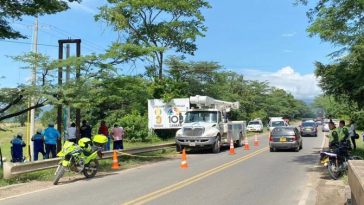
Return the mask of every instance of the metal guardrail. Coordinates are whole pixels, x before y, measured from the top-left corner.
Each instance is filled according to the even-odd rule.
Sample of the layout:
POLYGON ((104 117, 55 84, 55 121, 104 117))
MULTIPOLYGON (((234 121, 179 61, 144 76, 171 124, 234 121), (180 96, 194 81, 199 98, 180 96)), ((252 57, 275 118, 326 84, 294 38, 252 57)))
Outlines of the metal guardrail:
MULTIPOLYGON (((4 179, 9 179, 21 174, 33 172, 48 169, 57 167, 60 160, 60 158, 52 158, 54 159, 49 159, 32 162, 24 163, 15 163, 5 162, 4 164, 3 171, 3 175, 4 179)), ((121 151, 122 153, 131 154, 137 154, 155 151, 170 147, 175 146, 175 143, 169 143, 165 144, 155 145, 151 146, 138 148, 133 148, 122 150, 121 151)), ((103 159, 107 159, 112 158, 113 152, 114 151, 105 151, 101 160, 103 159)))

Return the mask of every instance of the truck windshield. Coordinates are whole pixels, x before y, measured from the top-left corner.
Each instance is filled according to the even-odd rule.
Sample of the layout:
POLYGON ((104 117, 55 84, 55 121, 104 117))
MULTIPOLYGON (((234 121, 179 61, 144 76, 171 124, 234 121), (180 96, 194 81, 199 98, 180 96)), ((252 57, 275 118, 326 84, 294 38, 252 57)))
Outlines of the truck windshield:
POLYGON ((284 126, 284 121, 274 121, 272 122, 271 123, 272 128, 273 127, 284 126))
POLYGON ((186 114, 185 123, 198 122, 203 122, 216 123, 217 121, 217 112, 209 111, 200 111, 196 112, 187 112, 186 114))

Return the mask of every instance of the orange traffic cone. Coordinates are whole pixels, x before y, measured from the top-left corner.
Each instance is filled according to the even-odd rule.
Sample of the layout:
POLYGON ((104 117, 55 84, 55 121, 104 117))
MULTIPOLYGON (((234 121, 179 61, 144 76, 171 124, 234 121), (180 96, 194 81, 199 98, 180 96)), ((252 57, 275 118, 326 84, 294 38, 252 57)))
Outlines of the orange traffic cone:
POLYGON ((110 168, 115 169, 119 169, 119 164, 116 150, 114 150, 113 154, 113 158, 112 167, 110 168))
POLYGON ((188 168, 188 166, 187 162, 185 149, 183 149, 182 154, 182 162, 181 160, 180 168, 188 168))
POLYGON ((244 146, 244 150, 250 150, 250 147, 247 136, 245 139, 244 146))
POLYGON ((234 144, 232 138, 230 141, 230 148, 229 153, 230 155, 234 155, 235 153, 234 144))
POLYGON ((255 147, 259 146, 259 142, 258 137, 259 136, 255 135, 254 144, 255 147))

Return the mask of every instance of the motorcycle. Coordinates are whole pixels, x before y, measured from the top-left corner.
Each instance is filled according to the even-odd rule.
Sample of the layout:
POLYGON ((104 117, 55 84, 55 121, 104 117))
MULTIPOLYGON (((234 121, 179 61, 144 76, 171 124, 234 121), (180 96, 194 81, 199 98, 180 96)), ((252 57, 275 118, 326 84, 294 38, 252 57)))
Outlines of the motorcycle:
POLYGON ((328 172, 331 178, 335 180, 339 178, 342 175, 348 170, 348 160, 362 160, 362 157, 353 155, 352 156, 350 150, 351 150, 349 142, 348 143, 344 142, 339 147, 326 152, 322 152, 320 153, 321 157, 321 162, 328 170, 328 172))
POLYGON ((107 142, 107 137, 103 135, 95 135, 92 140, 92 141, 88 138, 81 138, 77 144, 69 141, 66 141, 63 146, 61 151, 56 155, 61 158, 60 162, 56 170, 54 179, 53 184, 57 185, 59 181, 62 177, 66 171, 71 171, 77 173, 81 173, 87 178, 91 178, 95 176, 98 170, 99 163, 97 157, 102 158, 102 151, 104 146, 107 142))

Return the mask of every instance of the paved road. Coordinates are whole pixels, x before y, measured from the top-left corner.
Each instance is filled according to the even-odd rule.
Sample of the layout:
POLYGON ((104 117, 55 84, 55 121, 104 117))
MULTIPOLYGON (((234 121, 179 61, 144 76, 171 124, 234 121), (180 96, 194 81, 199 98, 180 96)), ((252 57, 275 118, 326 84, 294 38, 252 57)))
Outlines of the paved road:
POLYGON ((225 151, 219 154, 199 153, 189 153, 187 157, 189 169, 179 169, 180 160, 170 160, 129 170, 117 172, 111 175, 89 180, 82 180, 74 182, 67 182, 67 178, 61 179, 61 185, 52 187, 48 189, 27 194, 3 200, 0 199, 0 204, 4 205, 11 204, 43 204, 47 202, 51 204, 69 205, 78 204, 99 205, 112 204, 182 204, 263 204, 277 205, 288 204, 298 204, 305 192, 305 187, 308 182, 308 174, 319 158, 317 153, 320 149, 323 137, 321 132, 318 137, 303 137, 303 149, 299 152, 278 152, 270 153, 267 147, 268 136, 260 136, 261 145, 257 148, 251 145, 251 150, 236 149, 237 154, 232 156, 225 151))

